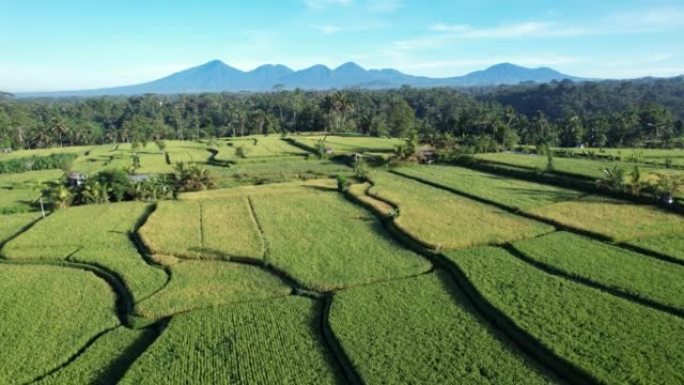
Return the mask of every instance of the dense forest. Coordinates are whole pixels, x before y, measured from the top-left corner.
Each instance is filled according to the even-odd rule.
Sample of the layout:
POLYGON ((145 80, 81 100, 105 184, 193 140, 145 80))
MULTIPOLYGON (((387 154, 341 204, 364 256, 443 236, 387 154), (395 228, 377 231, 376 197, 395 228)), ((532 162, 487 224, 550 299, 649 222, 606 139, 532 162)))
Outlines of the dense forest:
POLYGON ((117 142, 144 142, 162 139, 192 139, 274 133, 320 132, 353 133, 376 136, 417 137, 427 142, 447 137, 466 142, 475 140, 508 148, 518 144, 545 144, 556 146, 624 147, 629 146, 665 147, 682 146, 684 111, 684 77, 670 79, 573 83, 569 81, 476 89, 420 89, 405 87, 395 90, 371 91, 355 89, 325 92, 292 91, 277 89, 270 93, 208 94, 171 96, 149 95, 120 98, 106 97, 83 99, 15 99, 9 94, 0 94, 0 148, 32 148, 117 142))

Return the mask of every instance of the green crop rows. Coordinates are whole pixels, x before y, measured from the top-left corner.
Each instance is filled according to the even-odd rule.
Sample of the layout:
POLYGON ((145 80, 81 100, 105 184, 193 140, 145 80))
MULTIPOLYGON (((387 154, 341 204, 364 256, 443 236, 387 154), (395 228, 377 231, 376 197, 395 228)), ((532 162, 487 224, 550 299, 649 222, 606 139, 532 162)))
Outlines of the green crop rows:
POLYGON ((494 207, 481 204, 439 189, 387 173, 377 173, 372 176, 374 186, 370 191, 371 195, 377 196, 393 203, 399 207, 400 214, 396 222, 401 228, 435 249, 450 249, 501 243, 536 236, 553 230, 550 226, 512 215, 494 207))
POLYGON ((544 384, 553 383, 544 373, 519 356, 518 352, 504 345, 493 332, 483 325, 463 295, 443 273, 425 276, 344 291, 334 297, 330 318, 332 328, 367 384, 532 384, 544 384))
POLYGON ((376 219, 368 213, 333 193, 302 190, 299 194, 286 194, 275 196, 256 196, 252 197, 257 219, 262 225, 268 247, 266 262, 283 270, 305 286, 314 289, 324 291, 421 273, 429 269, 430 265, 419 256, 394 244, 376 219))
POLYGON ((0 355, 0 384, 22 384, 46 374, 50 370, 57 368, 77 352, 80 347, 97 334, 117 325, 118 321, 114 311, 114 298, 108 286, 89 272, 46 266, 0 264, 0 313, 2 317, 0 324, 0 341, 4 354, 0 355))
POLYGON ((684 310, 684 281, 680 279, 684 276, 684 267, 666 262, 572 234, 562 232, 558 232, 538 238, 515 243, 514 247, 531 259, 559 270, 571 276, 577 276, 637 297, 684 310))
MULTIPOLYGON (((176 161, 185 161, 211 170, 219 188, 181 194, 174 200, 74 206, 41 214, 37 199, 41 184, 61 178, 66 170, 45 170, 0 175, 0 384, 316 384, 363 385, 437 384, 684 384, 684 220, 676 207, 659 207, 623 197, 619 200, 592 189, 581 191, 551 185, 552 172, 533 182, 466 168, 440 165, 406 165, 393 158, 395 146, 409 143, 401 139, 290 134, 165 142, 165 146, 120 144, 1 153, 0 160, 64 153, 77 154, 70 168, 90 174, 109 168, 130 168, 136 153, 140 161, 139 174, 170 174, 176 161), (352 152, 370 154, 374 161, 355 169, 345 164, 352 152), (318 157, 319 139, 333 153, 318 157), (375 164, 387 159, 388 167, 375 164)), ((594 178, 614 162, 579 158, 555 158, 555 170, 594 178)), ((545 167, 546 158, 508 153, 476 156, 532 170, 545 167)), ((644 158, 659 162, 673 153, 644 151, 644 158)))
POLYGON ((607 384, 640 383, 680 383, 684 378, 684 350, 681 345, 684 340, 684 324, 681 319, 561 278, 549 275, 517 259, 503 249, 489 247, 451 252, 446 255, 460 267, 485 298, 511 318, 514 323, 528 332, 545 346, 589 373, 600 381, 607 384))
POLYGON ((89 263, 101 266, 118 274, 128 287, 136 299, 142 299, 164 285, 165 274, 159 269, 154 268, 147 264, 130 239, 130 233, 135 230, 136 225, 148 208, 148 204, 134 202, 99 205, 91 205, 75 207, 57 212, 37 224, 5 245, 2 251, 3 255, 13 260, 33 260, 37 259, 55 261, 66 260, 89 263))
POLYGON ((266 303, 247 303, 230 307, 205 309, 175 317, 164 333, 149 350, 145 352, 126 374, 121 384, 141 385, 148 384, 271 384, 276 383, 321 385, 342 383, 329 351, 323 347, 322 338, 316 331, 314 327, 320 314, 314 301, 303 298, 273 300, 266 303))

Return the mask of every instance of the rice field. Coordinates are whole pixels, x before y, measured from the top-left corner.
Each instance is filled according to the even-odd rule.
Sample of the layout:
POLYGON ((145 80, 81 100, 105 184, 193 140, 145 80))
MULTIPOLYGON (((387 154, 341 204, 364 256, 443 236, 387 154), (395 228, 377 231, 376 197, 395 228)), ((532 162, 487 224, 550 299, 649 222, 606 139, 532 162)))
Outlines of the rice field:
POLYGON ((220 153, 219 159, 234 160, 239 161, 255 158, 293 156, 304 156, 309 153, 302 149, 292 145, 285 141, 278 135, 257 135, 225 140, 224 146, 219 149, 220 153), (236 149, 242 147, 244 158, 237 155, 236 149))
POLYGON ((13 236, 21 232, 25 228, 30 225, 41 217, 41 213, 22 213, 20 214, 4 215, 0 217, 0 244, 6 241, 13 236))
POLYGON ((228 259, 238 257, 242 258, 263 259, 264 246, 246 196, 228 201, 211 200, 207 201, 177 202, 160 202, 157 208, 140 231, 141 237, 153 253, 200 259, 228 259))
POLYGON ((397 173, 418 178, 468 194, 483 198, 516 209, 525 210, 550 204, 579 198, 583 193, 573 190, 537 183, 513 179, 460 167, 434 165, 424 166, 404 167, 396 170, 397 173))
POLYGON ((626 242, 627 244, 639 247, 647 250, 666 255, 672 258, 684 261, 684 234, 679 233, 665 235, 638 239, 626 242))
POLYGON ((254 266, 224 262, 204 261, 181 261, 171 266, 171 279, 168 285, 154 295, 142 301, 136 305, 136 313, 144 318, 158 319, 180 313, 215 306, 266 299, 276 297, 289 295, 292 289, 276 276, 264 269, 254 266))
POLYGON ((63 369, 55 372, 36 382, 37 385, 91 384, 107 383, 117 373, 126 368, 126 364, 136 358, 128 351, 135 350, 138 345, 146 345, 152 340, 150 331, 129 329, 122 327, 117 327, 116 329, 109 331, 100 337, 70 364, 63 369))
POLYGON ((523 358, 513 346, 503 341, 482 322, 464 296, 442 271, 434 274, 376 285, 345 290, 334 297, 330 314, 330 325, 365 383, 370 384, 543 384, 557 383, 542 370, 523 358))
POLYGON ((399 208, 399 216, 395 220, 397 226, 434 249, 445 250, 491 244, 499 244, 540 235, 554 230, 550 226, 524 218, 515 216, 495 207, 475 202, 466 198, 392 174, 379 172, 372 175, 373 187, 369 192, 371 196, 376 196, 392 203, 399 208))
MULTIPOLYGON (((178 199, 151 203, 134 202, 76 206, 41 216, 35 203, 38 182, 60 179, 62 169, 0 175, 0 349, 0 384, 383 384, 516 384, 585 383, 565 377, 563 368, 574 368, 595 384, 684 384, 684 253, 684 221, 679 214, 650 205, 501 176, 459 167, 432 165, 370 168, 369 180, 354 177, 356 171, 334 156, 356 152, 388 154, 401 139, 328 136, 324 143, 334 154, 324 160, 276 135, 206 141, 167 141, 164 153, 153 142, 138 150, 142 174, 171 173, 174 161, 189 161, 211 170, 221 188, 179 195, 178 199), (346 176, 349 184, 338 186, 337 175, 346 176), (217 150, 216 163, 208 159, 217 150)), ((104 145, 0 154, 0 159, 65 152, 78 153, 72 169, 88 173, 130 167, 133 150, 129 144, 104 145)), ((556 170, 595 178, 606 161, 555 157, 556 170)), ((531 171, 546 167, 546 158, 508 153, 477 155, 531 171)), ((642 156, 657 163, 677 154, 648 150, 642 156)), ((324 136, 289 135, 309 148, 324 136)))
POLYGON ((423 258, 393 243, 377 219, 367 212, 344 199, 336 193, 313 191, 307 193, 272 196, 253 196, 252 200, 258 222, 262 226, 267 246, 266 261, 287 273, 305 287, 320 291, 326 291, 421 273, 428 270, 431 266, 423 258))
POLYGON ((529 210, 532 214, 549 219, 566 226, 603 235, 618 243, 635 239, 639 239, 684 232, 684 221, 681 216, 664 211, 648 205, 641 205, 614 199, 593 195, 570 201, 552 204, 529 210))
POLYGON ((142 299, 162 286, 167 279, 163 271, 147 264, 130 239, 131 232, 135 231, 138 222, 148 209, 148 204, 136 202, 111 204, 78 206, 58 211, 38 223, 6 244, 1 251, 3 256, 17 261, 28 260, 37 260, 56 261, 67 260, 95 265, 111 271, 121 278, 136 299, 142 299))
POLYGON ((289 138, 309 147, 314 147, 318 141, 323 140, 326 147, 331 148, 334 153, 354 153, 377 152, 391 152, 397 146, 405 142, 404 140, 396 138, 382 138, 372 137, 350 136, 318 135, 310 136, 293 136, 289 138))
POLYGON ((501 248, 488 247, 446 253, 450 260, 461 268, 467 277, 488 301, 508 316, 517 325, 532 335, 540 343, 586 372, 601 383, 610 384, 637 383, 651 384, 662 383, 680 383, 684 378, 684 350, 681 345, 684 340, 684 322, 678 317, 654 310, 568 280, 547 274, 519 260, 501 248))
POLYGON ((0 355, 0 384, 24 384, 46 374, 64 363, 92 338, 98 334, 116 326, 118 322, 114 309, 115 297, 106 283, 88 272, 54 266, 12 265, 2 263, 0 267, 0 333, 0 345, 5 354, 0 355))
POLYGON ((570 276, 575 276, 611 288, 628 295, 638 297, 684 311, 684 279, 684 266, 673 264, 583 237, 563 232, 558 232, 537 238, 514 243, 514 247, 528 257, 540 263, 557 269, 570 276))
POLYGON ((161 337, 133 365, 119 384, 125 385, 168 384, 267 384, 280 383, 284 384, 341 385, 343 381, 329 350, 325 346, 315 326, 321 312, 314 301, 304 298, 273 299, 265 303, 249 303, 206 309, 174 317, 161 337))

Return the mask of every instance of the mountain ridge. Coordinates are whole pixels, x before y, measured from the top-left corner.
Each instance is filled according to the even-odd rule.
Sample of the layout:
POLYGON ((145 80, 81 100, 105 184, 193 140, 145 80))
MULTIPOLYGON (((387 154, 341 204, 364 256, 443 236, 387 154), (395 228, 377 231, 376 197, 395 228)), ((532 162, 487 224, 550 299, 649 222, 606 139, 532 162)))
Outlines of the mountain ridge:
POLYGON ((186 69, 156 80, 133 85, 85 90, 17 93, 17 97, 51 97, 124 96, 146 94, 186 94, 210 92, 261 92, 273 90, 275 86, 281 86, 287 89, 324 90, 351 88, 378 89, 398 88, 404 85, 416 87, 470 87, 518 84, 524 82, 546 83, 556 80, 564 80, 583 81, 588 80, 564 74, 548 67, 528 68, 509 63, 500 63, 479 71, 460 76, 442 78, 408 75, 394 69, 366 69, 354 62, 347 62, 335 68, 331 68, 320 64, 296 71, 282 64, 265 64, 249 71, 242 71, 219 60, 212 60, 204 64, 186 69))

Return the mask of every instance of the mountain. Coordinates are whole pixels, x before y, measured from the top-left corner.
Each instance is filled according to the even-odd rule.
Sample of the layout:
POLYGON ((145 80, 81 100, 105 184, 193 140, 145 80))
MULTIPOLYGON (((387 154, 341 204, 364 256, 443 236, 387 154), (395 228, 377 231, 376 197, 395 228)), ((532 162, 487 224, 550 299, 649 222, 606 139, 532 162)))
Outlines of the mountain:
POLYGON ((355 63, 348 62, 334 69, 319 64, 299 71, 295 71, 283 65, 264 65, 248 72, 241 71, 218 60, 214 60, 202 65, 185 70, 157 80, 140 84, 120 87, 75 91, 18 93, 17 97, 50 97, 114 95, 135 95, 151 93, 164 94, 197 93, 207 92, 270 91, 277 85, 281 85, 288 89, 322 90, 348 88, 380 89, 397 88, 406 85, 417 87, 465 87, 488 86, 526 82, 544 83, 556 80, 570 79, 576 81, 587 80, 563 74, 547 67, 532 69, 506 63, 498 64, 481 71, 477 71, 463 76, 446 78, 432 78, 408 75, 392 69, 367 70, 355 63))

